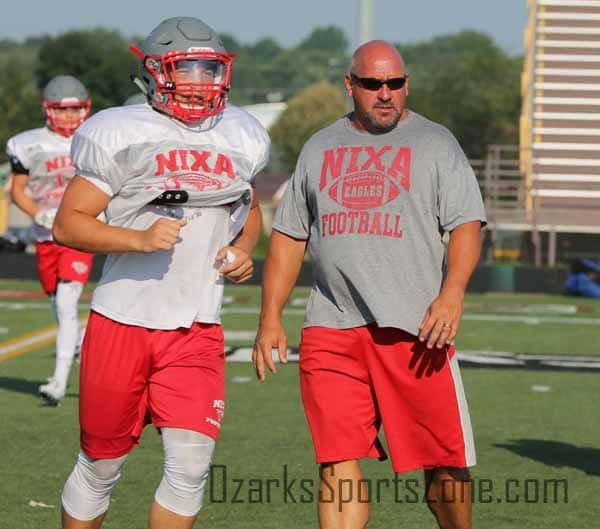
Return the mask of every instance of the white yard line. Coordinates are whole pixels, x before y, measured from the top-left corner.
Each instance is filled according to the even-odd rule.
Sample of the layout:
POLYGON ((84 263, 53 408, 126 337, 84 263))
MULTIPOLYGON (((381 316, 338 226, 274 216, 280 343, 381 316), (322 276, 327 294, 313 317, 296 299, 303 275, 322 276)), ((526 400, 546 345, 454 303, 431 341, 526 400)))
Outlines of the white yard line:
POLYGON ((507 322, 518 323, 522 323, 530 325, 549 324, 584 325, 600 325, 600 318, 574 317, 555 317, 549 316, 545 317, 531 316, 514 316, 491 314, 474 314, 468 313, 463 315, 463 320, 472 321, 507 322))
MULTIPOLYGON (((0 362, 23 354, 40 347, 48 345, 54 342, 57 334, 57 326, 51 326, 31 332, 9 340, 0 343, 0 362)), ((80 325, 84 326, 87 322, 87 318, 80 318, 80 325)))
MULTIPOLYGON (((16 302, 0 301, 0 310, 4 309, 9 310, 18 311, 35 309, 38 310, 50 310, 50 304, 47 302, 21 302, 23 301, 16 302)), ((78 307, 82 309, 89 309, 90 305, 89 303, 79 303, 78 307)))
POLYGON ((224 330, 224 336, 226 341, 242 341, 246 343, 253 342, 256 335, 256 331, 242 331, 224 330))
POLYGON ((57 333, 56 328, 53 328, 29 334, 19 339, 11 340, 0 344, 0 361, 5 359, 8 356, 17 356, 13 353, 22 352, 26 352, 42 345, 46 345, 48 341, 55 338, 57 333))
MULTIPOLYGON (((529 325, 550 324, 581 325, 600 325, 600 318, 556 316, 510 315, 487 313, 472 313, 468 312, 463 315, 463 320, 470 321, 506 322, 521 323, 529 325)), ((16 311, 36 309, 43 309, 47 310, 49 308, 47 303, 0 302, 0 309, 14 310, 16 311)), ((224 307, 221 312, 224 315, 258 315, 260 311, 259 306, 250 306, 248 307, 224 307)), ((305 312, 305 308, 289 308, 284 310, 284 315, 297 316, 304 316, 305 312)), ((89 308, 89 304, 80 304, 79 307, 83 309, 89 308)), ((523 311, 523 307, 516 307, 515 311, 523 311)), ((564 310, 566 314, 571 311, 564 310)), ((545 313, 549 306, 545 306, 546 308, 545 313)))
MULTIPOLYGON (((570 357, 566 355, 523 355, 504 352, 466 350, 456 353, 459 361, 494 367, 512 366, 525 368, 534 361, 538 361, 539 365, 574 369, 577 368, 596 369, 600 371, 600 357, 586 356, 574 356, 570 357)), ((227 355, 227 362, 251 362, 252 352, 252 347, 235 347, 233 353, 227 355)), ((296 351, 288 350, 288 360, 292 362, 297 362, 299 357, 296 351)), ((273 357, 275 362, 278 362, 277 354, 274 350, 273 357)))
MULTIPOLYGON (((525 367, 533 361, 543 366, 571 369, 600 369, 600 357, 573 355, 552 355, 516 354, 508 352, 476 350, 464 350, 456 353, 460 361, 492 367, 510 366, 525 367)), ((51 343, 55 340, 57 329, 53 327, 44 329, 4 342, 0 343, 0 362, 26 353, 32 350, 51 343)), ((252 347, 232 347, 233 353, 227 355, 227 362, 251 362, 252 347)), ((254 339, 254 332, 238 331, 230 331, 225 333, 226 339, 231 341, 250 340, 254 339)), ((290 350, 287 351, 289 360, 293 362, 298 360, 297 350, 290 350)), ((273 358, 277 361, 275 350, 273 358)), ((85 319, 81 319, 81 323, 85 324, 85 319)))

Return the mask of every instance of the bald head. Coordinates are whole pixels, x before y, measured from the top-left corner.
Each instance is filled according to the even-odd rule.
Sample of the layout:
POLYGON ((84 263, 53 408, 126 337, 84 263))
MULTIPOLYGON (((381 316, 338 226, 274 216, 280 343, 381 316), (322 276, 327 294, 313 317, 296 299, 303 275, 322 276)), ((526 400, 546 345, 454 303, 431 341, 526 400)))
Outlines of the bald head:
POLYGON ((350 72, 345 75, 344 82, 347 95, 353 98, 354 110, 351 115, 350 120, 355 127, 376 134, 386 133, 394 129, 400 120, 407 117, 406 99, 409 93, 409 75, 406 71, 403 58, 395 46, 387 42, 379 40, 374 40, 366 43, 359 47, 353 55, 350 72))
POLYGON ((382 69, 384 62, 386 67, 391 67, 399 68, 403 73, 405 70, 405 66, 403 58, 397 48, 392 44, 382 40, 373 40, 366 43, 357 48, 353 55, 350 71, 356 75, 362 76, 366 70, 373 71, 377 71, 382 69))

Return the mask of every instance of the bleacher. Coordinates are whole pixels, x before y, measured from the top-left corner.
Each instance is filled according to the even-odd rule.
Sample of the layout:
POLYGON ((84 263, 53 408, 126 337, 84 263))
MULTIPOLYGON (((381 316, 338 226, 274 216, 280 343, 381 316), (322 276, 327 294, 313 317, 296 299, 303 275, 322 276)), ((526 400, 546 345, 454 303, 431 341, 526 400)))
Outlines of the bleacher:
POLYGON ((529 0, 529 19, 525 35, 525 50, 522 89, 521 138, 519 147, 491 145, 487 157, 477 168, 485 198, 492 232, 511 231, 531 231, 536 264, 542 264, 542 233, 547 239, 545 243, 548 265, 556 264, 557 234, 600 234, 600 0, 529 0))

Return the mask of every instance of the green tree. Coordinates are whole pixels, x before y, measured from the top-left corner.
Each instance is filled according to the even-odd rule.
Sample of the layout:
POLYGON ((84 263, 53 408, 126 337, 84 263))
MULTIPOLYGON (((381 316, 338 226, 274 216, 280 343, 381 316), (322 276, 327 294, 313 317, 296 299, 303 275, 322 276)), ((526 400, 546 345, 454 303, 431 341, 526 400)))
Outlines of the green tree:
POLYGON ((238 53, 242 50, 242 46, 232 35, 223 33, 219 35, 224 47, 228 53, 238 53))
POLYGON ((309 85, 324 80, 334 83, 339 83, 349 61, 346 55, 347 39, 341 29, 332 26, 324 28, 317 28, 295 48, 282 48, 273 38, 264 38, 251 45, 241 46, 232 37, 221 35, 225 46, 234 46, 237 56, 233 68, 231 99, 235 104, 249 104, 290 98, 309 85))
POLYGON ((346 53, 348 48, 348 41, 343 30, 335 26, 329 26, 325 27, 318 27, 313 30, 310 35, 301 42, 298 48, 302 50, 319 50, 342 55, 346 53))
POLYGON ((272 60, 276 57, 281 53, 282 49, 279 45, 274 39, 270 38, 264 38, 257 41, 254 45, 249 47, 249 52, 253 54, 257 61, 261 61, 268 62, 272 60))
MULTIPOLYGON (((517 143, 520 106, 520 76, 522 59, 507 56, 487 35, 472 31, 465 31, 457 34, 437 37, 425 42, 399 45, 411 74, 409 106, 418 112, 449 127, 456 135, 470 157, 484 156, 489 143, 517 143)), ((102 29, 72 31, 56 36, 34 36, 22 41, 0 40, 0 101, 0 141, 4 141, 14 133, 43 124, 39 91, 54 75, 67 74, 78 76, 90 90, 94 111, 121 103, 136 90, 128 76, 138 73, 139 59, 127 49, 128 42, 118 32, 102 29)), ((342 79, 349 62, 347 54, 348 41, 341 29, 331 26, 315 28, 297 47, 284 48, 271 38, 260 39, 252 44, 244 44, 227 34, 221 35, 227 50, 237 54, 233 69, 231 102, 242 105, 280 99, 289 101, 292 111, 297 102, 296 96, 308 87, 324 81, 341 88, 342 79)), ((285 131, 280 140, 287 166, 294 163, 299 145, 315 130, 326 123, 311 126, 314 115, 327 116, 333 104, 325 97, 307 104, 296 118, 297 124, 285 131), (297 148, 290 148, 286 143, 286 135, 297 148)), ((330 122, 344 112, 344 103, 336 104, 330 122)), ((273 132, 285 129, 280 124, 273 132)))
POLYGON ((449 127, 470 157, 484 157, 489 144, 498 143, 517 144, 520 107, 520 76, 522 60, 507 56, 487 35, 472 31, 466 31, 453 35, 437 37, 427 42, 411 45, 399 45, 411 74, 409 104, 414 110, 449 127))
POLYGON ((130 78, 130 74, 137 74, 139 67, 139 59, 128 50, 128 42, 124 40, 118 32, 101 29, 84 31, 70 31, 56 37, 46 37, 42 43, 40 49, 36 75, 40 87, 45 86, 49 80, 58 75, 65 74, 73 75, 82 81, 91 94, 93 107, 95 111, 111 106, 121 105, 125 99, 135 91, 130 78))
POLYGON ((344 94, 338 87, 328 82, 324 81, 305 88, 289 101, 288 106, 270 130, 271 138, 280 158, 288 172, 292 171, 302 147, 308 138, 320 129, 332 123, 344 115, 347 110, 346 100, 344 94))
POLYGON ((11 136, 22 131, 44 125, 43 113, 41 109, 41 96, 34 82, 30 69, 24 68, 22 58, 13 53, 1 57, 0 66, 3 74, 0 78, 0 121, 0 161, 6 161, 5 147, 6 143, 11 136))

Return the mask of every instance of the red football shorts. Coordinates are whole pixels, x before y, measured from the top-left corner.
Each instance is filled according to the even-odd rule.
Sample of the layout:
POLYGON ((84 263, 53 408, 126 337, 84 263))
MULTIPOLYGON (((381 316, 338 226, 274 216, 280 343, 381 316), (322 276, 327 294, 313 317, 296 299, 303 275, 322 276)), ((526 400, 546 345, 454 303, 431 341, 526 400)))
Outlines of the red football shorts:
POLYGON ((224 411, 225 386, 224 381, 225 354, 222 327, 217 324, 194 323, 191 328, 180 328, 173 330, 157 330, 123 324, 92 311, 89 319, 82 349, 80 379, 80 401, 79 408, 81 435, 80 439, 81 447, 91 458, 114 458, 128 453, 139 440, 144 426, 152 422, 156 428, 171 427, 192 430, 217 439, 224 411))
POLYGON ((82 252, 74 249, 59 245, 52 241, 36 242, 37 265, 39 278, 43 289, 46 294, 55 293, 59 279, 76 281, 86 284, 88 281, 92 266, 93 254, 82 252))
POLYGON ((302 398, 315 449, 317 463, 337 462, 371 457, 385 460, 386 454, 377 437, 382 424, 395 472, 442 467, 467 467, 475 464, 474 447, 469 415, 454 348, 428 349, 412 335, 396 328, 381 328, 371 325, 347 329, 309 327, 303 329, 300 347, 300 378, 302 398))

